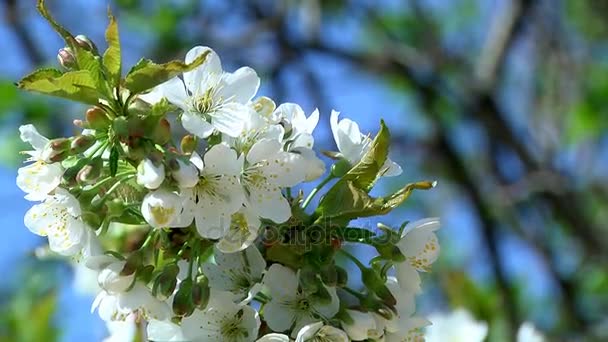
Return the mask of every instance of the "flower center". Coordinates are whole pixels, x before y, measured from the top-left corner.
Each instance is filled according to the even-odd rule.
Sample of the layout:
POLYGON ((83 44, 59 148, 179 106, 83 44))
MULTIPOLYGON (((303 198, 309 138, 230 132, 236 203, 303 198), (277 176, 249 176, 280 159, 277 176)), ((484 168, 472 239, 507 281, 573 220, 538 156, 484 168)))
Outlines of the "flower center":
POLYGON ((161 206, 149 206, 150 211, 155 221, 160 225, 165 225, 169 223, 175 212, 175 208, 171 207, 170 208, 166 208, 161 206))
POLYGON ((203 95, 195 98, 192 104, 193 109, 197 112, 201 114, 207 114, 211 112, 214 108, 213 93, 213 88, 210 88, 205 91, 203 95))
POLYGON ((221 333, 223 338, 231 340, 235 340, 240 337, 248 337, 248 332, 243 328, 241 324, 242 324, 243 311, 241 308, 234 317, 227 317, 221 325, 221 333))

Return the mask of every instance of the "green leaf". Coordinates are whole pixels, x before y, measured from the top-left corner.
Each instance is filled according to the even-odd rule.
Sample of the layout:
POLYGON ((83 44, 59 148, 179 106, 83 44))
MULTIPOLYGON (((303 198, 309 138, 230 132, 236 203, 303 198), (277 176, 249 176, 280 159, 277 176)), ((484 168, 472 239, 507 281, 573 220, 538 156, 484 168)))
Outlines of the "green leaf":
POLYGON ((124 86, 135 94, 148 90, 184 72, 190 71, 203 63, 210 51, 206 51, 189 64, 177 60, 162 64, 158 64, 146 59, 142 59, 130 70, 125 79, 124 86))
POLYGON ((99 94, 98 97, 102 97, 108 99, 112 96, 103 73, 103 67, 102 62, 100 57, 95 55, 89 51, 78 46, 75 50, 76 59, 79 71, 80 70, 88 71, 94 85, 93 88, 97 90, 99 94))
POLYGON ((48 95, 64 98, 89 104, 97 104, 99 99, 99 94, 95 88, 95 82, 89 71, 84 70, 74 71, 63 73, 54 69, 40 69, 22 79, 17 85, 21 89, 37 92, 48 95))
POLYGON ((381 122, 381 128, 380 130, 372 142, 370 148, 361 159, 362 160, 351 168, 342 179, 353 182, 353 183, 357 188, 365 190, 367 192, 372 188, 377 178, 381 176, 380 172, 385 172, 382 168, 387 158, 390 141, 390 133, 383 120, 381 122))
POLYGON ((327 221, 334 225, 347 225, 350 220, 357 218, 384 215, 388 213, 403 203, 411 194, 413 190, 420 189, 426 190, 434 187, 434 182, 420 182, 408 184, 403 188, 389 196, 376 198, 372 197, 365 191, 356 186, 354 182, 341 179, 332 189, 321 201, 317 210, 319 217, 318 221, 327 221))
POLYGON ((117 146, 113 146, 111 150, 109 161, 110 173, 113 178, 116 175, 118 168, 119 153, 118 148, 117 146))
POLYGON ((41 15, 43 17, 47 20, 52 27, 65 41, 67 45, 75 51, 77 49, 78 45, 75 40, 74 36, 62 26, 58 24, 50 14, 47 9, 45 5, 45 0, 38 0, 37 5, 37 9, 41 15))
POLYGON ((103 56, 103 63, 109 74, 110 82, 115 87, 119 85, 121 74, 121 50, 119 36, 118 26, 116 21, 109 8, 108 10, 108 14, 110 21, 105 33, 105 36, 108 47, 103 56))

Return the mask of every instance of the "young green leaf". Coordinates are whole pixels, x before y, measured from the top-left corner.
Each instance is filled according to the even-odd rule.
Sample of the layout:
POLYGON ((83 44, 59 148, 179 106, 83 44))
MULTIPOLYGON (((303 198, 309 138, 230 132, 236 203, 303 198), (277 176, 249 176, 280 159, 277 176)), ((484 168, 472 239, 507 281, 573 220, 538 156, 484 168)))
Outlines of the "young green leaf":
POLYGON ((99 99, 99 94, 95 87, 95 82, 88 71, 82 70, 63 73, 54 69, 40 69, 25 77, 17 83, 18 88, 26 90, 68 99, 89 104, 97 104, 99 99))
POLYGON ((320 219, 328 220, 335 225, 347 225, 350 220, 357 218, 374 216, 387 214, 406 200, 414 190, 419 189, 427 190, 433 187, 435 183, 429 182, 420 182, 408 184, 403 188, 396 192, 388 196, 375 198, 370 196, 367 192, 359 188, 351 181, 340 180, 337 187, 332 188, 332 191, 325 196, 321 201, 316 213, 320 219))
POLYGON ((170 79, 180 74, 191 70, 201 65, 205 60, 210 51, 206 51, 189 64, 177 60, 162 64, 158 64, 146 59, 142 59, 130 70, 125 79, 125 87, 135 94, 143 92, 169 80, 170 79))
POLYGON ((381 122, 381 126, 380 130, 372 142, 370 147, 358 163, 349 170, 343 178, 345 180, 352 181, 357 188, 364 190, 367 192, 372 188, 377 178, 381 176, 382 168, 387 158, 390 141, 390 133, 383 120, 381 122))
POLYGON ((58 24, 50 14, 47 9, 45 5, 45 0, 38 0, 37 5, 37 9, 41 15, 43 17, 47 20, 52 27, 65 41, 67 45, 74 51, 78 45, 73 35, 62 26, 58 24))
POLYGON ((103 64, 108 72, 109 74, 110 83, 115 87, 119 85, 121 74, 121 50, 119 36, 118 26, 116 21, 110 10, 108 8, 108 14, 110 21, 106 30, 105 36, 108 47, 103 56, 103 64))

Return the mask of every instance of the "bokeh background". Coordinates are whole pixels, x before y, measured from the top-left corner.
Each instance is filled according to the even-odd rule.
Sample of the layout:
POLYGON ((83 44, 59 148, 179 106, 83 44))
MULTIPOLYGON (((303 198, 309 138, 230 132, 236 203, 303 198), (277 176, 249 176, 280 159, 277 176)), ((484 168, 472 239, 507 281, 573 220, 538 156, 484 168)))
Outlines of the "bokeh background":
MULTIPOLYGON (((608 341, 608 105, 608 1, 604 0, 283 0, 148 1, 140 0, 47 0, 53 14, 75 34, 84 33, 102 46, 108 4, 119 19, 125 66, 133 65, 142 55, 158 61, 181 59, 192 45, 208 45, 218 51, 228 71, 245 64, 254 67, 263 79, 260 94, 271 96, 279 102, 299 102, 308 114, 318 106, 322 121, 316 133, 317 148, 334 150, 328 119, 332 108, 359 122, 363 132, 376 133, 380 118, 385 118, 393 137, 391 156, 404 167, 403 176, 382 180, 378 194, 417 180, 438 180, 438 188, 418 193, 384 221, 392 225, 427 216, 441 216, 443 223, 439 236, 443 255, 423 280, 425 292, 418 304, 422 314, 464 306, 490 325, 490 341, 509 341, 522 321, 532 321, 553 340, 608 341)), ((0 5, 0 291, 0 341, 96 341, 106 335, 105 327, 89 309, 92 297, 75 288, 71 266, 56 260, 36 261, 32 250, 44 241, 25 229, 21 220, 29 205, 15 184, 16 169, 24 158, 16 152, 25 148, 18 138, 18 125, 31 121, 50 137, 72 133, 72 120, 83 115, 84 107, 18 91, 12 84, 35 67, 53 65, 62 42, 36 13, 34 1, 1 0, 0 5)))

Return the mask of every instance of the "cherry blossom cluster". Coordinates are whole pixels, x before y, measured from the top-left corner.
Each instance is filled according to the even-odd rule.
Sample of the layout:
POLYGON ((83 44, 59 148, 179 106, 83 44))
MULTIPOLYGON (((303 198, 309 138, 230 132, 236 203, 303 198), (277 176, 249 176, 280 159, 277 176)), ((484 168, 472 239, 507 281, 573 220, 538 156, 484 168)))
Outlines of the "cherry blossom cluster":
POLYGON ((196 46, 186 54, 185 62, 175 61, 160 65, 143 59, 122 78, 120 70, 120 47, 113 16, 106 35, 109 47, 102 56, 87 36, 73 36, 54 22, 39 0, 39 10, 68 43, 57 57, 66 71, 43 69, 25 77, 19 87, 90 104, 83 118, 73 122, 81 129, 77 136, 47 139, 31 125, 20 126, 21 139, 32 146, 27 165, 18 170, 17 184, 34 204, 23 220, 29 231, 48 238, 48 251, 70 258, 95 276, 100 289, 92 307, 105 322, 134 322, 147 325, 147 339, 162 341, 423 341, 422 329, 430 322, 415 314, 415 297, 421 290, 419 273, 428 271, 440 252, 436 234, 440 222, 433 218, 407 223, 395 229, 379 223, 376 231, 350 225, 355 218, 385 215, 405 201, 415 189, 431 189, 434 182, 414 182, 383 198, 368 195, 379 178, 401 175, 401 167, 388 158, 389 134, 384 122, 375 138, 361 132, 357 124, 333 111, 329 119, 337 151, 323 153, 334 161, 328 169, 315 150, 313 132, 321 116, 317 110, 308 115, 295 103, 276 104, 271 98, 257 95, 261 80, 252 68, 242 67, 233 72, 224 71, 219 56, 209 47, 196 46), (368 264, 351 253, 359 245, 370 245, 377 253, 368 264), (306 196, 299 185, 318 180, 317 186, 306 196), (346 272, 349 263, 359 272, 346 272), (324 189, 319 201, 311 201, 324 189))

